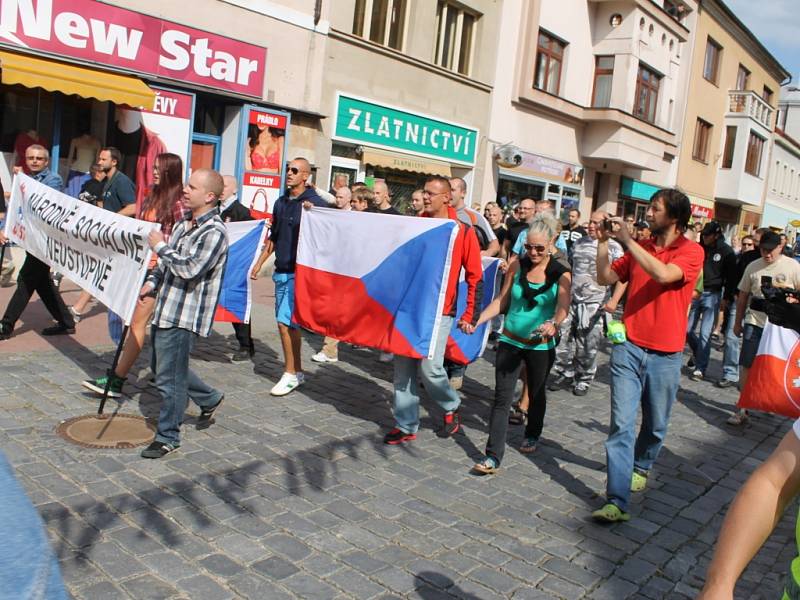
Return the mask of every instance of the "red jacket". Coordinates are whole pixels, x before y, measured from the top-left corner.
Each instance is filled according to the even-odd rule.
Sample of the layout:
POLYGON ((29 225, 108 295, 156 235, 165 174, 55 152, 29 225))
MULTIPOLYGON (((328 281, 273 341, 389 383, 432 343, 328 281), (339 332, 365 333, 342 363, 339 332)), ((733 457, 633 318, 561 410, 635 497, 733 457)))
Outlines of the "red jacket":
POLYGON ((451 255, 450 274, 447 284, 443 315, 453 315, 456 309, 459 278, 462 267, 465 271, 465 280, 467 284, 467 292, 466 307, 463 313, 457 320, 461 320, 471 323, 475 320, 476 291, 479 283, 482 279, 482 263, 479 243, 476 235, 472 228, 469 228, 458 220, 456 210, 448 205, 448 217, 456 222, 458 226, 458 232, 451 255))

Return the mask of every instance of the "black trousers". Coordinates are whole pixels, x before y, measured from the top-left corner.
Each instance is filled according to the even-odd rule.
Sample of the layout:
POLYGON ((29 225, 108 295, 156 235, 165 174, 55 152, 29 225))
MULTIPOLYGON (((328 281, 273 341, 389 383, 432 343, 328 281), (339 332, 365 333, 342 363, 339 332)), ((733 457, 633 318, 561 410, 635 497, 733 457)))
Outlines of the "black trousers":
POLYGON ((75 328, 75 322, 59 293, 53 284, 50 277, 50 267, 31 254, 26 253, 25 261, 20 270, 18 276, 16 289, 7 307, 1 322, 11 331, 29 302, 33 292, 37 293, 45 306, 54 319, 60 324, 70 328, 75 328))
POLYGON ((254 345, 251 335, 251 327, 250 323, 232 323, 233 327, 240 349, 246 349, 253 353, 254 345))
POLYGON ((490 433, 486 449, 486 455, 495 459, 499 466, 504 455, 508 425, 509 410, 513 400, 515 386, 523 362, 526 367, 529 400, 528 417, 524 436, 538 439, 541 435, 546 409, 546 380, 555 359, 555 350, 525 350, 503 342, 499 342, 496 353, 495 376, 495 395, 489 423, 490 433))

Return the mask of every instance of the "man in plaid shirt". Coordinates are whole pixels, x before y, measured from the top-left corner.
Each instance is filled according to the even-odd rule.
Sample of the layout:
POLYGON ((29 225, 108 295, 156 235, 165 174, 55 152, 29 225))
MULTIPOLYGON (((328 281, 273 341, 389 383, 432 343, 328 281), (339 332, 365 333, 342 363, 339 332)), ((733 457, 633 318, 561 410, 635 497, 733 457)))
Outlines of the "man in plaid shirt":
POLYGON ((183 192, 185 208, 192 216, 177 224, 168 244, 159 231, 150 232, 149 244, 159 257, 159 263, 142 287, 140 297, 158 292, 152 323, 153 362, 155 366, 155 384, 162 396, 162 402, 155 439, 140 455, 145 458, 160 458, 180 446, 180 431, 188 396, 201 408, 196 427, 201 430, 210 426, 215 412, 223 402, 223 394, 205 383, 189 368, 189 356, 197 336, 209 336, 220 291, 228 250, 226 230, 216 208, 223 190, 223 179, 217 172, 209 169, 198 169, 193 172, 183 192))

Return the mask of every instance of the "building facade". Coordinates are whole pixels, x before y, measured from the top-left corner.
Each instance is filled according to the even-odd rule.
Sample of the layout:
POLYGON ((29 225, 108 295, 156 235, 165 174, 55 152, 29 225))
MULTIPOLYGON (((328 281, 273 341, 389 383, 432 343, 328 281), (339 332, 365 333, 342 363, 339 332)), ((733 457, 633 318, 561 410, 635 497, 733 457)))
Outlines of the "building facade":
POLYGON ((413 2, 409 0, 337 0, 330 13, 331 26, 322 83, 322 113, 330 117, 323 120, 318 147, 325 184, 329 184, 337 173, 346 175, 350 181, 384 179, 391 190, 394 205, 407 212, 413 190, 422 186, 426 175, 462 176, 467 182, 469 195, 482 186, 485 166, 486 132, 488 127, 501 3, 485 0, 413 2))
POLYGON ((514 202, 524 197, 548 197, 559 202, 563 212, 576 205, 586 214, 597 207, 618 214, 633 214, 642 219, 652 191, 676 182, 676 162, 688 75, 688 44, 698 5, 692 2, 625 0, 610 2, 571 0, 557 3, 534 0, 506 0, 503 11, 496 79, 482 198, 514 202))
POLYGON ((778 62, 720 0, 701 0, 696 25, 691 63, 691 71, 678 167, 677 184, 690 196, 695 217, 704 220, 713 218, 720 222, 728 236, 751 230, 759 225, 766 190, 770 141, 775 125, 777 93, 788 74, 778 62))
POLYGON ((769 162, 769 172, 766 198, 760 225, 787 232, 795 240, 800 224, 800 89, 794 88, 783 88, 778 106, 776 125, 772 138, 772 150, 769 162))
POLYGON ((0 178, 8 190, 12 166, 21 164, 25 146, 37 142, 51 149, 51 166, 62 174, 71 193, 84 177, 98 146, 114 145, 122 152, 121 170, 133 177, 142 195, 148 189, 155 155, 165 150, 180 155, 188 169, 208 166, 238 176, 242 200, 258 211, 267 212, 282 188, 283 164, 288 152, 306 154, 314 161, 315 136, 321 125, 322 76, 328 25, 322 17, 322 5, 312 0, 196 0, 189 11, 183 4, 135 0, 105 2, 74 0, 67 9, 52 0, 41 0, 34 4, 21 0, 3 0, 0 16, 0 78, 0 152, 0 178))

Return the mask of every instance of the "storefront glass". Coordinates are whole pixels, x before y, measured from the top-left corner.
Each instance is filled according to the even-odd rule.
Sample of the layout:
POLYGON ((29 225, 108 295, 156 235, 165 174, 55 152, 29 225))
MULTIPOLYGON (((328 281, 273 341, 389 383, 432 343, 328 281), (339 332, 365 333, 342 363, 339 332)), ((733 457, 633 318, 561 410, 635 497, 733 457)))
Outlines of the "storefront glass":
POLYGON ((545 187, 544 183, 508 179, 504 178, 500 178, 498 184, 497 202, 503 209, 510 208, 517 204, 522 200, 528 198, 538 201, 544 198, 545 187))

